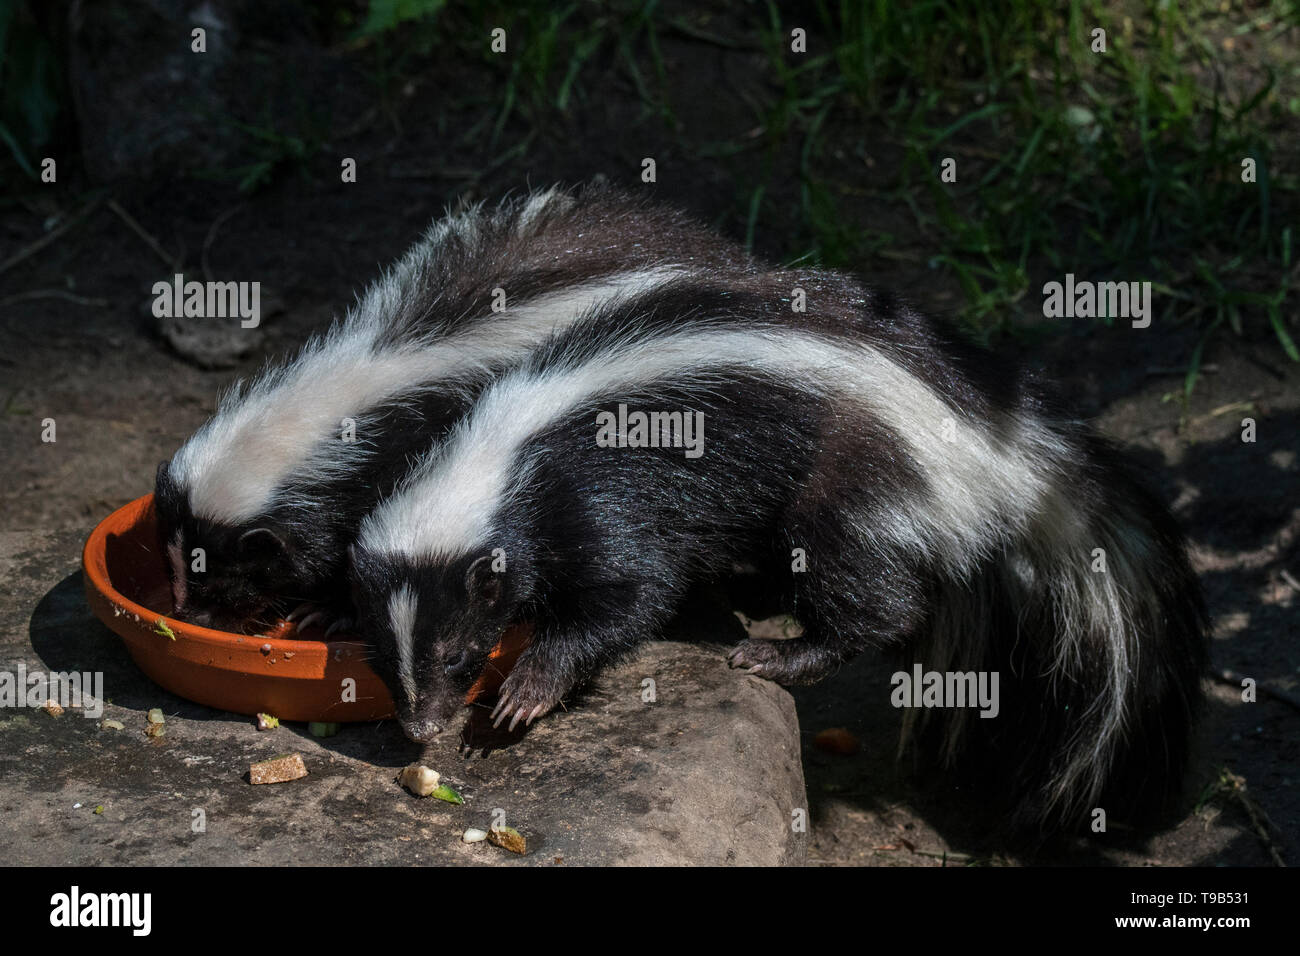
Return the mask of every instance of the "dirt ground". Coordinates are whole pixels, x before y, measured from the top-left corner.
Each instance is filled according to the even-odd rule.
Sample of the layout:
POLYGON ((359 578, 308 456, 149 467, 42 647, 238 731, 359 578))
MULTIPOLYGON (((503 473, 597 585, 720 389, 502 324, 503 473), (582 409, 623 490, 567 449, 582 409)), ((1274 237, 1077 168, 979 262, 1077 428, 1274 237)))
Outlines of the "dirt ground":
MULTIPOLYGON (((683 114, 675 135, 627 121, 627 91, 616 87, 562 127, 532 138, 526 150, 489 170, 489 152, 447 155, 442 134, 450 107, 422 94, 456 78, 432 68, 399 105, 400 123, 343 97, 335 106, 329 146, 318 159, 247 198, 227 184, 172 175, 114 181, 95 192, 71 167, 66 180, 0 212, 0 262, 51 235, 48 227, 84 217, 0 276, 0 470, 1 529, 88 530, 109 511, 151 489, 154 470, 211 412, 220 389, 326 324, 454 198, 464 195, 491 197, 552 181, 580 182, 598 174, 634 186, 639 158, 652 141, 663 171, 653 194, 684 206, 734 236, 743 235, 728 167, 677 146, 710 125, 739 126, 744 117, 711 114, 696 97, 700 115, 683 114), (232 370, 203 370, 180 357, 160 339, 148 310, 151 286, 179 265, 185 272, 263 282, 263 300, 279 304, 250 355, 232 370), (337 182, 338 155, 356 156, 362 175, 354 187, 337 182), (40 441, 46 418, 56 421, 57 443, 40 441)), ((1137 457, 1187 529, 1214 622, 1213 678, 1184 813, 1157 835, 1114 832, 1059 851, 1037 862, 1158 865, 1294 863, 1300 855, 1300 649, 1294 641, 1300 582, 1300 376, 1272 340, 1219 335, 1205 352, 1205 374, 1184 406, 1181 374, 1197 334, 1185 328, 1109 329, 1080 320, 999 347, 1019 351, 1137 457), (1258 701, 1241 701, 1241 678, 1258 681, 1258 701), (1241 441, 1243 418, 1257 422, 1256 442, 1241 441)), ((984 837, 960 793, 918 784, 894 758, 899 716, 882 701, 872 704, 856 689, 887 665, 862 659, 821 685, 796 692, 814 827, 808 856, 813 864, 962 865, 1020 861, 984 837), (810 745, 818 729, 849 728, 863 745, 855 757, 828 756, 810 745)), ((862 263, 862 271, 934 312, 952 311, 960 293, 944 276, 884 260, 862 263)), ((758 252, 779 255, 779 222, 756 234, 758 252)), ((683 40, 664 49, 667 60, 699 53, 683 40)))

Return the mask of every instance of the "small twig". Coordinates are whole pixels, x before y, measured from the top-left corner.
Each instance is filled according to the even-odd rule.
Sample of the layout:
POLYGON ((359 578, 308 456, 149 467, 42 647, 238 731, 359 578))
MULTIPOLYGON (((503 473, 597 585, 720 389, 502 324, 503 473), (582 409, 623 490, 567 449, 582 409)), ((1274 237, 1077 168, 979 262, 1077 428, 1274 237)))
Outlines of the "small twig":
POLYGON ((58 227, 48 233, 40 239, 21 250, 0 263, 0 275, 9 269, 55 241, 87 217, 99 203, 99 199, 95 199, 86 205, 80 212, 75 214, 58 227))
POLYGON ((918 849, 913 851, 915 855, 923 856, 947 860, 957 862, 968 862, 977 858, 971 854, 951 852, 940 852, 918 849))
POLYGON ((1245 778, 1235 774, 1225 768, 1226 782, 1230 791, 1234 795, 1245 810, 1258 837, 1263 844, 1275 866, 1287 867, 1269 833, 1269 829, 1278 829, 1259 805, 1248 793, 1245 778))
POLYGON ((1200 416, 1191 419, 1186 423, 1190 427, 1196 427, 1206 423, 1219 416, 1236 412, 1254 412, 1256 407, 1254 401, 1235 402, 1220 406, 1200 416))
POLYGON ((213 278, 209 265, 208 254, 220 227, 230 218, 244 207, 245 203, 239 203, 224 212, 215 219, 209 229, 204 241, 201 252, 201 265, 205 280, 211 282, 213 278))
MULTIPOLYGON (((1258 680, 1255 685, 1262 691, 1275 699, 1288 704, 1294 708, 1300 711, 1300 697, 1290 691, 1276 687, 1258 680)), ((1221 682, 1240 689, 1245 677, 1229 669, 1224 669, 1214 676, 1221 682)))
POLYGON ((106 200, 106 205, 128 225, 169 267, 174 268, 180 260, 169 255, 156 239, 135 220, 128 212, 113 199, 106 200))
POLYGON ((111 304, 107 299, 90 298, 79 296, 65 290, 54 289, 34 290, 9 296, 0 300, 0 306, 6 306, 21 301, 49 298, 58 298, 80 305, 96 307, 105 307, 111 304))

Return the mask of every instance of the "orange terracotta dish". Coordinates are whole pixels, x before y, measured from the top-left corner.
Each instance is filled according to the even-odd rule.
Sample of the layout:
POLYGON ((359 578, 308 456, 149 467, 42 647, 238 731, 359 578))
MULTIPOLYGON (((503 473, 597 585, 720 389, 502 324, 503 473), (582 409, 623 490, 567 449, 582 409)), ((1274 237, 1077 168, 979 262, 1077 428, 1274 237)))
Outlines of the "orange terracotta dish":
MULTIPOLYGON (((283 720, 345 722, 382 719, 393 715, 393 705, 385 686, 365 662, 365 647, 344 635, 334 635, 330 641, 301 639, 294 625, 282 623, 265 635, 245 635, 199 627, 168 616, 172 606, 165 562, 159 549, 152 493, 138 499, 112 513, 93 530, 82 553, 85 591, 93 613, 123 639, 134 661, 147 676, 171 692, 204 705, 250 715, 265 712, 283 720)), ((520 624, 510 629, 492 653, 488 667, 467 696, 467 704, 494 693, 527 642, 528 628, 520 624)))

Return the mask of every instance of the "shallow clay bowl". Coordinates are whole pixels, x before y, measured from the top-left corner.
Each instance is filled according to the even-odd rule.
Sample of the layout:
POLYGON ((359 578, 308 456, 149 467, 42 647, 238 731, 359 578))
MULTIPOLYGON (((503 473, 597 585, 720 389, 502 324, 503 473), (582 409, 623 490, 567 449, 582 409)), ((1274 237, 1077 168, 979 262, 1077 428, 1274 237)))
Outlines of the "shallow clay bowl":
MULTIPOLYGON (((324 633, 312 627, 300 635, 292 625, 276 627, 273 636, 239 634, 192 625, 168 616, 172 605, 165 561, 159 546, 152 495, 146 495, 113 512, 92 531, 83 551, 85 593, 94 615, 123 639, 134 661, 151 680, 177 695, 211 707, 244 714, 268 713, 284 720, 342 722, 375 720, 393 716, 393 705, 385 685, 364 662, 364 647, 345 635, 332 635, 330 642, 302 638, 324 633), (344 680, 355 680, 355 700, 343 701, 344 680)), ((523 627, 512 628, 492 653, 493 660, 467 697, 467 703, 494 692, 526 641, 523 627)))

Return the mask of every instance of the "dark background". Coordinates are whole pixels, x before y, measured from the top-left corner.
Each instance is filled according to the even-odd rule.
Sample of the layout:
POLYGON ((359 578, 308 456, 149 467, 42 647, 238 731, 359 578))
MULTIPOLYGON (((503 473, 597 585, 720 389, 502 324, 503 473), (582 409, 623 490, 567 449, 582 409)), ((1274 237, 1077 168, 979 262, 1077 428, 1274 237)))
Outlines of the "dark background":
MULTIPOLYGON (((1296 606, 1300 586, 1295 318, 1300 31, 1293 3, 675 3, 207 2, 132 0, 72 3, 0 0, 0 452, 4 532, 83 528, 151 487, 153 471, 211 411, 219 390, 330 321, 451 202, 603 177, 680 205, 774 262, 805 258, 858 271, 1040 369, 1138 458, 1188 530, 1214 618, 1216 676, 1184 812, 1164 833, 1062 851, 1061 862, 1294 863, 1299 831, 1296 606), (162 326, 149 312, 152 284, 179 272, 193 278, 262 282, 263 326, 250 332, 162 326), (1155 282, 1156 315, 1149 330, 1097 319, 1044 320, 1041 286, 1065 276, 1155 282), (1240 675, 1261 682, 1259 703, 1240 702, 1240 675), (58 420, 57 445, 39 442, 43 418, 58 420), (956 158, 958 182, 940 183, 939 164, 956 158), (507 52, 491 53, 489 31, 506 29, 507 52), (339 181, 343 158, 356 159, 357 183, 339 181), (206 28, 207 53, 191 52, 193 27, 206 28), (642 158, 656 160, 657 182, 641 182, 642 158), (807 53, 791 51, 793 28, 806 29, 807 53), (1245 417, 1257 421, 1256 443, 1239 439, 1245 417), (1089 49, 1096 26, 1106 30, 1106 53, 1089 49), (1242 159, 1256 161, 1256 182, 1241 182, 1242 159), (55 159, 56 181, 40 180, 45 158, 55 159)), ((1005 862, 942 785, 921 786, 893 760, 897 714, 854 693, 875 662, 861 661, 821 686, 798 692, 817 862, 899 864, 1005 862), (863 742, 857 757, 831 757, 810 746, 816 730, 848 726, 863 742)))

